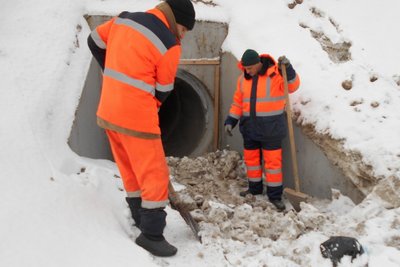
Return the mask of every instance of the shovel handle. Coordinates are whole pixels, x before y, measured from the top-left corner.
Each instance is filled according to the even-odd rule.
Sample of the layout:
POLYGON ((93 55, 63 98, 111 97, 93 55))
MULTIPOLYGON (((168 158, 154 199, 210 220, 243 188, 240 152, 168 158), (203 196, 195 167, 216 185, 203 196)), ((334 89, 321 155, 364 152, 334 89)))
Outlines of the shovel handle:
POLYGON ((292 114, 290 106, 290 101, 289 96, 288 85, 286 68, 285 64, 281 64, 281 69, 284 82, 284 92, 286 100, 286 104, 287 120, 289 136, 291 153, 292 161, 292 165, 295 184, 295 190, 300 193, 300 187, 298 171, 297 159, 296 152, 294 134, 292 120, 292 114))

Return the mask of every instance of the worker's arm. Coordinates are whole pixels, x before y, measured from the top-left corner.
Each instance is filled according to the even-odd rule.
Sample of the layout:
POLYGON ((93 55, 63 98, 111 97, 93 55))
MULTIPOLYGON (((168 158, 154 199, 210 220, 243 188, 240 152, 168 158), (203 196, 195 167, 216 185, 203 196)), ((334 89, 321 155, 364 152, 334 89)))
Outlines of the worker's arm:
POLYGON ((105 62, 106 51, 108 39, 109 32, 112 25, 115 19, 115 18, 112 19, 103 24, 98 26, 97 28, 92 31, 87 40, 89 48, 91 51, 93 56, 96 60, 102 69, 103 70, 104 70, 105 62))
POLYGON ((281 72, 281 68, 282 64, 284 64, 286 68, 287 77, 288 83, 288 89, 289 93, 292 93, 298 89, 300 85, 300 79, 298 74, 297 74, 289 60, 284 56, 282 56, 278 58, 278 67, 280 74, 281 72))
POLYGON ((241 118, 243 111, 243 91, 242 87, 243 79, 244 79, 243 75, 240 75, 237 80, 236 90, 233 97, 233 101, 230 108, 228 117, 226 122, 230 123, 234 128, 237 123, 240 118, 241 118))
POLYGON ((155 96, 157 101, 158 107, 162 104, 174 88, 174 83, 177 70, 181 53, 181 48, 179 45, 175 45, 168 50, 158 63, 156 67, 156 77, 155 96))

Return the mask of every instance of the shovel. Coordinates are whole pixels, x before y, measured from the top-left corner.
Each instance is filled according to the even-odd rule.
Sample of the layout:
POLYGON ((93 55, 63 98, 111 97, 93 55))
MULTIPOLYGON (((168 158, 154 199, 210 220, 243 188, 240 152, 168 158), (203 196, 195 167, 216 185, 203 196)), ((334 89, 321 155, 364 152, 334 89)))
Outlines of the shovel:
POLYGON ((295 144, 291 114, 290 102, 288 90, 288 85, 286 69, 285 63, 281 65, 282 74, 284 81, 284 91, 286 99, 286 104, 287 120, 289 135, 292 163, 293 172, 295 185, 295 190, 288 188, 284 188, 284 192, 289 201, 295 210, 298 212, 301 210, 300 206, 300 202, 305 202, 311 197, 304 193, 300 192, 300 181, 298 173, 297 159, 296 155, 295 144))
POLYGON ((172 184, 170 180, 168 188, 169 188, 169 200, 172 208, 178 211, 187 224, 190 228, 194 234, 197 240, 201 243, 201 238, 199 235, 199 226, 198 224, 191 215, 188 209, 184 206, 179 197, 179 196, 174 189, 172 184))

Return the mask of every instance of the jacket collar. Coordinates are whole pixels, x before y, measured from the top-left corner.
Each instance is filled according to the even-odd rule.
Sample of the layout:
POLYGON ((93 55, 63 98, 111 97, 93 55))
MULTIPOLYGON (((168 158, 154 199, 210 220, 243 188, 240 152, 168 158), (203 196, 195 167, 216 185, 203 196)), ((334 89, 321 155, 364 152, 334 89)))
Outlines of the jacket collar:
POLYGON ((172 10, 169 5, 165 2, 164 2, 154 7, 156 8, 146 11, 156 16, 161 20, 162 20, 164 24, 168 27, 175 36, 179 43, 181 41, 179 37, 176 22, 175 17, 173 14, 172 10))

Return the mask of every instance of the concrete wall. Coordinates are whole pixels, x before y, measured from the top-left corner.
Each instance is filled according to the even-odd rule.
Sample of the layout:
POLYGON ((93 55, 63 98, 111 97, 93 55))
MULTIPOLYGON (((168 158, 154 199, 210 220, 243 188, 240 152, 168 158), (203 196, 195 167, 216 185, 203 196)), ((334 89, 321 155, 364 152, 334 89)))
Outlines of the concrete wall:
POLYGON ((102 159, 113 159, 107 138, 104 132, 104 130, 98 127, 96 121, 96 115, 97 107, 100 97, 102 79, 101 81, 102 76, 100 68, 93 58, 92 60, 82 93, 71 132, 68 143, 72 149, 74 151, 79 155, 91 158, 102 159))
POLYGON ((224 133, 224 122, 226 118, 229 113, 230 106, 232 102, 234 91, 235 93, 237 79, 241 71, 237 68, 238 61, 230 52, 226 52, 222 54, 221 61, 221 84, 220 82, 221 93, 220 124, 219 122, 220 130, 221 135, 219 139, 220 149, 228 148, 233 150, 242 151, 243 149, 243 144, 242 140, 241 135, 238 129, 240 127, 235 127, 233 130, 233 136, 231 137, 224 133))
MULTIPOLYGON (((365 196, 337 167, 332 164, 318 146, 313 143, 308 137, 304 135, 300 128, 294 125, 294 132, 296 148, 296 153, 301 191, 313 196, 321 198, 331 198, 331 189, 337 189, 357 203, 361 202, 365 196)), ((284 183, 285 186, 294 189, 293 170, 289 139, 288 137, 283 140, 283 161, 284 183)))

